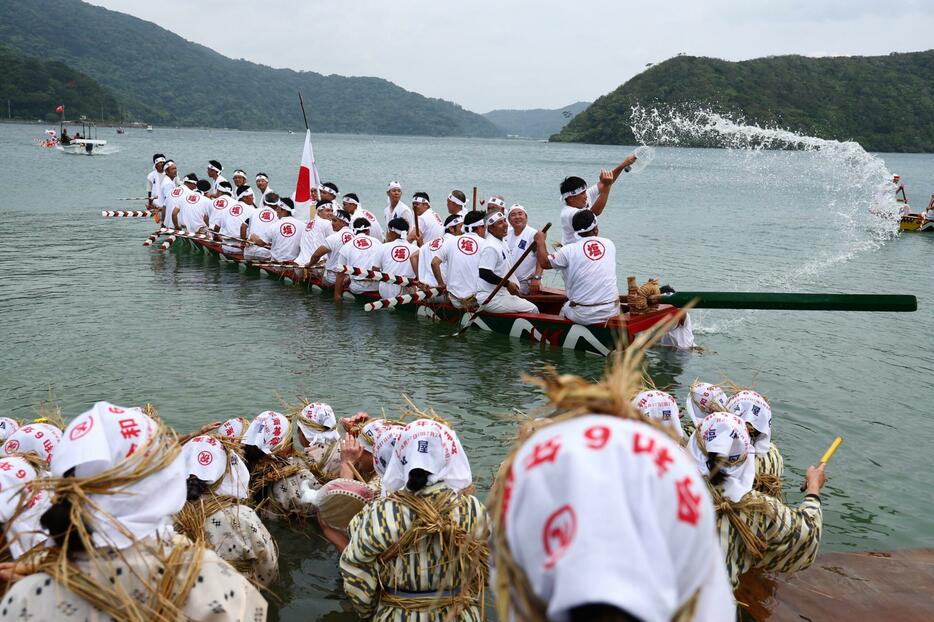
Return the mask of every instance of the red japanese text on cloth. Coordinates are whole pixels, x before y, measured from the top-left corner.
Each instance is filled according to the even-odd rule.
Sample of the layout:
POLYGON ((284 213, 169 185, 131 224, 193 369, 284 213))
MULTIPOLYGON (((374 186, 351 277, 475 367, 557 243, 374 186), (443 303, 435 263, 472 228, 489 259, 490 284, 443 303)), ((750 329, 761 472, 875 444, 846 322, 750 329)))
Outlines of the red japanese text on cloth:
POLYGON ((573 543, 577 530, 577 519, 575 511, 571 505, 563 505, 552 513, 548 518, 544 526, 542 536, 544 550, 546 554, 546 558, 543 564, 544 568, 550 569, 560 560, 573 543))
POLYGON ((669 467, 674 461, 673 457, 666 447, 656 443, 654 438, 644 437, 638 432, 633 435, 633 451, 635 454, 648 453, 653 456, 653 460, 658 472, 659 478, 668 472, 669 467))
POLYGON ((477 243, 473 240, 468 238, 460 238, 458 241, 458 247, 461 252, 468 255, 473 255, 478 251, 478 247, 477 243))
POLYGON ((536 444, 533 448, 532 455, 529 456, 525 463, 526 471, 529 471, 542 464, 547 463, 553 463, 556 459, 561 446, 561 442, 559 437, 555 436, 541 443, 536 444))
POLYGON ((213 461, 213 456, 210 451, 205 450, 198 453, 198 461, 200 465, 205 466, 210 465, 213 461))
POLYGON ((402 246, 394 247, 391 253, 392 259, 398 262, 403 262, 408 259, 410 254, 408 248, 402 246))
POLYGON ((681 521, 696 526, 700 517, 700 506, 701 498, 699 494, 695 494, 691 492, 691 487, 693 482, 689 475, 676 482, 676 491, 678 499, 677 518, 681 521))
POLYGON ((283 223, 280 227, 280 232, 283 236, 288 237, 292 237, 295 233, 295 227, 290 223, 283 223))
POLYGON ((601 259, 605 254, 605 248, 602 242, 595 240, 585 242, 583 248, 585 256, 589 259, 595 261, 601 259))
POLYGON ((360 237, 354 240, 353 245, 357 248, 363 250, 367 249, 371 247, 371 243, 369 239, 360 237))

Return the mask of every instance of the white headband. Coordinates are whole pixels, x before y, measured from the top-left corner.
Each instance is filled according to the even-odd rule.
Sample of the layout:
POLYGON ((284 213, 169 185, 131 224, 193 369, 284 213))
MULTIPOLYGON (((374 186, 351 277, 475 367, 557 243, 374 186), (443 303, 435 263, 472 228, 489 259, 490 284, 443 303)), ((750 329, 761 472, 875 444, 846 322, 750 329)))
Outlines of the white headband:
POLYGON ((169 168, 171 166, 176 166, 175 162, 172 160, 169 160, 165 161, 165 168, 169 168))
POLYGON ((387 192, 394 189, 398 189, 401 190, 401 184, 396 181, 392 181, 388 183, 387 192))
POLYGON ((582 193, 586 192, 586 186, 582 186, 580 187, 562 194, 561 197, 564 200, 571 197, 576 196, 582 193))
POLYGON ((430 204, 429 200, 423 197, 414 197, 413 196, 412 201, 413 204, 417 204, 422 203, 430 205, 430 204))
POLYGON ((511 214, 514 211, 521 211, 527 215, 527 212, 523 206, 519 204, 514 204, 509 208, 507 212, 507 216, 511 214))
POLYGON ((457 214, 456 218, 452 219, 446 226, 445 224, 445 229, 455 227, 460 224, 464 221, 463 217, 457 214))
POLYGON ((505 202, 501 199, 497 197, 490 197, 487 202, 487 203, 491 205, 495 205, 499 207, 505 208, 505 202))
POLYGON ((197 184, 198 182, 198 180, 196 179, 192 179, 187 177, 181 182, 186 184, 188 183, 197 184))
POLYGON ((479 227, 485 226, 485 220, 481 219, 471 224, 464 224, 464 229, 468 231, 472 231, 479 227))
POLYGON ((154 161, 154 165, 159 163, 163 163, 167 161, 166 160, 164 157, 159 157, 154 161))
POLYGON ((333 203, 329 201, 316 206, 317 211, 324 210, 329 210, 334 211, 335 208, 333 203))
POLYGON ((345 195, 342 200, 343 203, 350 203, 355 205, 359 205, 359 201, 356 200, 351 197, 346 197, 345 195))
POLYGON ((247 177, 246 173, 243 171, 238 169, 236 170, 235 170, 232 176, 232 177, 241 176, 245 178, 247 177))
POLYGON ((491 226, 502 220, 506 218, 503 213, 499 212, 495 212, 486 219, 486 225, 491 226))
POLYGON ((593 223, 587 227, 581 230, 575 230, 576 235, 580 236, 584 234, 594 230, 597 226, 596 218, 593 223))
POLYGON ((278 207, 284 205, 281 201, 282 200, 278 200, 274 202, 270 202, 269 200, 264 198, 263 203, 265 205, 269 207, 274 207, 272 208, 278 207))
POLYGON ((404 237, 408 235, 408 231, 391 227, 390 226, 389 231, 396 233, 399 235, 404 237))
POLYGON ((258 174, 255 178, 256 181, 263 180, 268 181, 268 177, 266 175, 262 174, 258 174))
POLYGON ((209 163, 208 165, 208 169, 211 170, 218 172, 222 172, 222 167, 220 168, 216 167, 212 164, 209 163))
POLYGON ((458 198, 452 194, 450 194, 447 199, 449 201, 454 203, 459 206, 463 207, 465 205, 465 201, 463 201, 458 198))
POLYGON ((242 198, 248 196, 254 196, 254 192, 251 188, 247 188, 247 189, 240 193, 238 193, 237 198, 242 198))
POLYGON ((360 233, 366 230, 370 229, 370 225, 368 222, 366 225, 357 227, 352 227, 352 230, 355 234, 360 233))

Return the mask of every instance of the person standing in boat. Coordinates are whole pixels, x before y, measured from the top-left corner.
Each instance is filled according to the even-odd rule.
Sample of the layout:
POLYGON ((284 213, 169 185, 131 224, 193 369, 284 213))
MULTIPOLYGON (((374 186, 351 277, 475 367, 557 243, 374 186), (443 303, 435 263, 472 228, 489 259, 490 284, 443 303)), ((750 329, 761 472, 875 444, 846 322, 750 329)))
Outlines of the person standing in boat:
MULTIPOLYGON (((519 258, 534 242, 535 228, 528 226, 528 215, 523 205, 513 204, 506 213, 509 227, 505 243, 514 260, 519 258)), ((517 280, 520 294, 539 294, 543 270, 538 263, 536 256, 533 252, 527 256, 519 266, 514 275, 517 280)))
POLYGON ((356 193, 348 193, 343 196, 342 203, 343 209, 350 215, 352 220, 358 217, 364 217, 370 222, 371 232, 371 236, 381 241, 385 240, 382 228, 375 215, 370 211, 363 208, 356 193))
POLYGON ((633 164, 636 160, 636 156, 632 153, 612 171, 601 170, 598 184, 589 187, 581 177, 566 177, 560 184, 560 190, 562 202, 561 210, 562 244, 572 244, 576 241, 575 232, 571 220, 579 210, 588 210, 599 216, 604 210, 613 184, 625 168, 633 164))
POLYGON ((923 219, 923 223, 934 222, 934 194, 932 194, 930 202, 925 211, 922 215, 923 219))
POLYGON ((310 268, 314 266, 327 254, 327 258, 322 276, 322 282, 326 285, 333 285, 336 281, 336 275, 334 271, 339 265, 339 253, 341 248, 354 237, 349 227, 353 217, 346 210, 340 209, 335 212, 332 224, 334 231, 312 255, 306 265, 310 268))
POLYGON ((458 215, 463 213, 466 203, 466 197, 463 191, 456 189, 451 191, 447 199, 447 207, 449 215, 458 215))
POLYGON ((417 239, 415 228, 409 227, 408 240, 420 246, 425 242, 442 236, 444 231, 443 223, 437 213, 432 210, 430 203, 429 195, 424 192, 417 192, 413 195, 412 202, 412 206, 415 216, 418 220, 418 226, 417 239))
POLYGON ((164 167, 166 160, 164 154, 157 153, 152 156, 153 166, 153 170, 148 173, 146 181, 147 208, 152 208, 154 199, 158 198, 158 195, 164 175, 164 167))
POLYGON ((388 222, 394 218, 401 217, 405 219, 410 225, 410 229, 414 228, 414 216, 410 207, 401 201, 402 191, 401 184, 397 181, 392 181, 388 184, 387 191, 387 205, 384 211, 384 217, 388 228, 388 222))
POLYGON ((233 174, 231 180, 234 188, 238 188, 246 185, 247 176, 245 172, 240 169, 236 169, 233 174))
POLYGON ((169 229, 181 229, 180 223, 176 217, 180 211, 181 205, 187 196, 193 192, 197 184, 197 176, 190 172, 184 179, 181 186, 174 188, 166 199, 162 224, 169 229))
POLYGON ((596 217, 591 210, 577 209, 572 219, 572 226, 577 238, 577 242, 565 244, 552 255, 547 254, 545 235, 540 231, 534 235, 538 263, 545 269, 556 269, 562 272, 568 299, 561 310, 560 315, 575 323, 584 325, 603 324, 619 315, 620 305, 616 268, 616 251, 614 243, 607 238, 600 237, 596 217))
POLYGON ((160 222, 164 222, 166 215, 165 209, 166 203, 173 190, 180 184, 177 179, 177 167, 174 161, 170 159, 165 162, 163 170, 164 174, 159 190, 157 198, 153 201, 154 206, 159 210, 160 222))
MULTIPOLYGON (((363 270, 370 270, 376 263, 383 243, 370 235, 370 225, 368 219, 360 217, 355 219, 352 224, 354 237, 340 248, 338 255, 338 266, 347 266, 359 268, 363 270)), ((378 285, 376 281, 350 278, 349 291, 354 294, 359 294, 378 291, 378 285)), ((338 272, 335 282, 334 295, 334 301, 341 301, 348 275, 338 272)))
MULTIPOLYGON (((408 241, 409 231, 408 223, 403 218, 396 218, 389 222, 389 230, 374 263, 373 269, 390 275, 416 278, 418 267, 418 246, 408 241)), ((378 282, 378 290, 381 298, 392 298, 401 294, 403 287, 394 283, 378 282)))
MULTIPOLYGON (((481 304, 494 291, 512 267, 515 261, 505 242, 508 226, 507 220, 503 212, 493 212, 486 219, 487 236, 479 254, 477 299, 481 304)), ((519 290, 518 280, 514 273, 489 302, 484 305, 483 310, 493 313, 539 313, 536 305, 518 296, 519 290)))
POLYGON ((279 195, 273 192, 263 194, 263 204, 250 219, 247 230, 247 238, 251 243, 244 249, 244 258, 252 261, 269 259, 271 255, 268 247, 271 242, 272 231, 275 227, 279 217, 276 209, 279 203, 279 195))
POLYGON ((479 272, 480 252, 485 242, 484 237, 486 230, 484 212, 474 211, 466 213, 463 227, 464 235, 446 240, 432 260, 432 270, 438 287, 446 288, 446 294, 455 308, 475 311, 478 305, 477 294, 479 282, 479 272), (442 264, 445 264, 445 271, 442 275, 442 264))
POLYGON ((258 172, 255 177, 255 183, 257 198, 257 205, 263 206, 265 197, 268 193, 273 192, 269 185, 269 176, 264 172, 258 172))
POLYGON ((895 187, 895 195, 896 201, 904 206, 902 210, 904 215, 908 213, 908 202, 904 186, 901 181, 900 175, 896 174, 893 174, 892 182, 895 187))
POLYGON ((212 185, 211 193, 208 196, 215 199, 219 194, 218 186, 222 182, 230 183, 221 174, 223 168, 220 162, 216 160, 210 160, 208 163, 207 172, 208 177, 211 181, 212 185))

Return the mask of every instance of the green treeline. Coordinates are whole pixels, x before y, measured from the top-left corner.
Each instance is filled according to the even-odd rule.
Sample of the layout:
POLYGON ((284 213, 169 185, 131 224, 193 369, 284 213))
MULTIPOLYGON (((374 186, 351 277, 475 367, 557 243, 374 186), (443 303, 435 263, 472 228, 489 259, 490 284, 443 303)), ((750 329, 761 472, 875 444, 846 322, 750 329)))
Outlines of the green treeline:
POLYGON ((676 57, 650 68, 596 101, 550 140, 607 144, 633 144, 634 139, 629 122, 631 107, 637 103, 647 106, 705 106, 750 122, 779 127, 822 138, 858 141, 866 150, 897 152, 934 152, 934 50, 873 57, 810 58, 799 56, 770 57, 740 62, 685 56, 676 57))

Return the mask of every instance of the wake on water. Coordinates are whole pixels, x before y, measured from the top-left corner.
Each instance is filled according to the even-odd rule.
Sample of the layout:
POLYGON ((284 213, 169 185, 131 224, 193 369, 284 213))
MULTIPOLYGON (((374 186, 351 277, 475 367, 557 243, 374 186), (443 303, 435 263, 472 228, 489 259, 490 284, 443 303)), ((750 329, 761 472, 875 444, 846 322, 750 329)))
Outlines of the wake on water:
MULTIPOLYGON (((794 150, 811 154, 812 161, 806 171, 811 181, 816 175, 823 185, 826 225, 834 234, 830 240, 814 246, 816 254, 789 270, 764 272, 749 286, 777 291, 790 291, 793 287, 817 283, 823 275, 860 254, 878 249, 888 240, 898 235, 899 205, 895 200, 892 176, 881 159, 867 152, 857 143, 822 139, 781 129, 746 124, 705 108, 686 110, 649 108, 637 105, 632 108, 631 129, 641 145, 721 147, 739 155, 734 161, 762 183, 787 186, 796 182, 769 170, 776 162, 771 156, 775 150, 794 150)), ((715 333, 746 322, 754 316, 751 311, 729 320, 714 322, 704 313, 695 314, 695 333, 715 333)))

